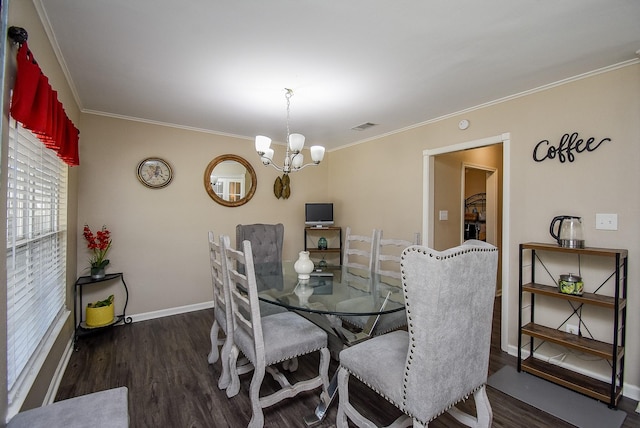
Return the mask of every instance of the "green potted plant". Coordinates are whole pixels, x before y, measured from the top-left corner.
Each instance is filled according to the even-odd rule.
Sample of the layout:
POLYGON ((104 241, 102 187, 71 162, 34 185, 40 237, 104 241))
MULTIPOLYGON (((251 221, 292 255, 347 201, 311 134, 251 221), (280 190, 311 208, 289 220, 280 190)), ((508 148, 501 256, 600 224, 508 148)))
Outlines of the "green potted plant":
POLYGON ((115 317, 114 312, 114 295, 110 295, 107 299, 88 304, 86 310, 86 325, 89 327, 100 327, 112 323, 115 317))

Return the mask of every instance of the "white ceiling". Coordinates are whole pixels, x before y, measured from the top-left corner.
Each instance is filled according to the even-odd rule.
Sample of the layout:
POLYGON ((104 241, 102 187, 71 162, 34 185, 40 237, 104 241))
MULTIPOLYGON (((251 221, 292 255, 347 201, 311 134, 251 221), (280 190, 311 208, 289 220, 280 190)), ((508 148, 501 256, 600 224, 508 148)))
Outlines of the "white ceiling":
POLYGON ((615 64, 636 60, 640 44, 640 1, 634 0, 296 0, 120 0, 98 1, 76 0, 35 0, 82 111, 169 124, 250 138, 259 133, 283 142, 286 134, 286 105, 284 88, 291 88, 291 131, 305 134, 308 143, 334 148, 382 135, 495 100, 615 64), (362 132, 350 129, 368 121, 378 125, 362 132))

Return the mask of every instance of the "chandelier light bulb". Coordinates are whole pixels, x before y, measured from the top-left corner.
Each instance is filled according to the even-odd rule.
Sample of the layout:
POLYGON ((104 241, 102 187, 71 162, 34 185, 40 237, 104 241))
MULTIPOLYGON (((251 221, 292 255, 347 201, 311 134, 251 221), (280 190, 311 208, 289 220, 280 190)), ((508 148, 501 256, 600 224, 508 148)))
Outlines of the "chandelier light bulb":
POLYGON ((293 155, 291 165, 294 170, 300 169, 303 165, 304 161, 304 158, 302 153, 298 153, 298 154, 293 155))
POLYGON ((325 148, 322 146, 314 145, 316 146, 311 146, 310 149, 312 161, 316 164, 320 163, 323 159, 324 158, 325 148))
POLYGON ((286 139, 286 150, 282 168, 273 162, 274 150, 270 148, 271 138, 261 135, 255 136, 255 147, 256 151, 264 165, 272 165, 276 170, 281 171, 286 175, 293 171, 297 171, 311 165, 318 165, 324 158, 325 148, 321 146, 312 146, 310 150, 313 163, 304 164, 304 158, 301 152, 304 147, 305 139, 304 135, 296 133, 291 134, 289 130, 290 104, 290 99, 293 95, 293 90, 285 88, 285 97, 287 102, 286 139))
POLYGON ((266 150, 270 148, 271 140, 271 138, 265 136, 259 135, 255 137, 255 148, 258 153, 266 153, 266 150))
POLYGON ((272 161, 273 160, 274 150, 270 148, 266 148, 264 152, 264 155, 262 156, 263 162, 265 165, 269 165, 272 161))
POLYGON ((304 135, 298 133, 294 133, 289 135, 289 146, 290 150, 294 153, 298 153, 301 152, 304 146, 305 139, 304 135))

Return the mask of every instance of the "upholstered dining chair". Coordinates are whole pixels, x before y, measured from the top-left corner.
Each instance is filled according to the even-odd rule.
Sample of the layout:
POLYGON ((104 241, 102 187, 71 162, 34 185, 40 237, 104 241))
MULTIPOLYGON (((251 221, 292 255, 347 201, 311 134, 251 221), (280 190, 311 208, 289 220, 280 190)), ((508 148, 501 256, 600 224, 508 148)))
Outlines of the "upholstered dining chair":
POLYGON ((371 236, 352 234, 351 227, 347 227, 345 234, 342 265, 344 271, 354 269, 369 272, 373 271, 374 254, 376 246, 377 232, 374 228, 371 236))
POLYGON ((440 252, 421 246, 411 246, 403 251, 401 263, 402 282, 408 320, 408 331, 400 330, 376 337, 341 351, 338 374, 339 394, 337 427, 346 427, 348 419, 360 427, 376 426, 352 405, 349 399, 349 379, 351 374, 400 409, 404 414, 393 423, 394 427, 408 426, 423 427, 442 413, 447 412, 467 426, 490 427, 492 420, 492 412, 485 388, 488 370, 493 306, 496 285, 498 252, 496 247, 478 240, 440 252), (465 413, 453 406, 471 395, 475 398, 476 416, 465 413))
MULTIPOLYGON (((400 269, 401 255, 404 249, 412 245, 420 245, 420 233, 415 233, 413 241, 402 239, 384 238, 383 234, 383 230, 378 230, 378 235, 375 241, 376 247, 374 253, 373 272, 378 278, 381 285, 384 284, 388 287, 385 291, 392 290, 392 295, 402 293, 401 286, 401 276, 400 269)), ((397 329, 407 325, 407 319, 405 311, 399 311, 393 313, 381 315, 372 332, 373 335, 380 335, 397 329)), ((364 326, 367 320, 354 320, 358 326, 364 326)))
MULTIPOLYGON (((238 224, 236 227, 236 250, 242 251, 242 243, 245 239, 251 242, 253 253, 254 268, 257 274, 256 277, 261 283, 261 288, 269 289, 282 290, 284 281, 282 266, 282 258, 284 234, 284 225, 280 223, 276 224, 269 224, 258 223, 254 224, 238 224)), ((283 312, 284 310, 276 305, 268 304, 266 305, 261 305, 263 316, 277 312, 283 312)), ((244 268, 240 265, 240 273, 244 268)))
POLYGON ((376 245, 374 256, 373 269, 374 273, 384 278, 393 278, 399 281, 401 277, 400 270, 401 255, 403 250, 409 246, 414 245, 420 245, 420 233, 415 233, 413 241, 406 240, 402 239, 384 238, 382 230, 378 230, 378 235, 375 241, 376 245))
POLYGON ((242 244, 243 252, 224 247, 225 261, 228 273, 233 317, 233 344, 229 362, 231 377, 231 382, 226 391, 229 398, 239 393, 240 385, 236 362, 240 352, 253 364, 254 369, 249 392, 252 409, 252 416, 248 426, 252 428, 264 426, 263 409, 301 392, 322 387, 322 398, 328 402, 328 371, 330 355, 327 345, 328 341, 327 333, 319 327, 294 312, 283 312, 261 317, 251 243, 244 240, 242 244), (285 376, 276 369, 276 364, 292 358, 316 352, 320 353, 318 376, 291 384, 285 376), (260 397, 260 388, 266 372, 270 373, 280 384, 281 389, 269 395, 260 397), (244 273, 240 273, 236 268, 240 265, 245 266, 244 273))
MULTIPOLYGON (((377 275, 380 285, 385 285, 385 287, 380 287, 381 293, 392 292, 391 297, 396 294, 401 293, 400 270, 400 257, 402 252, 406 247, 420 243, 420 234, 416 232, 413 242, 408 240, 383 238, 383 231, 374 229, 372 240, 371 263, 371 269, 374 275, 377 275)), ((407 324, 406 315, 403 310, 389 314, 384 314, 379 317, 371 334, 377 336, 402 327, 407 324)), ((362 329, 366 326, 369 320, 369 316, 346 316, 341 319, 354 326, 362 329)), ((353 300, 348 304, 353 305, 353 300)))
POLYGON ((282 223, 274 224, 267 224, 257 223, 255 224, 238 224, 236 227, 236 250, 242 250, 242 243, 245 239, 250 241, 253 249, 254 262, 282 262, 282 257, 284 230, 284 226, 282 223))
MULTIPOLYGON (((220 358, 222 369, 221 375, 218 381, 218 385, 219 389, 226 389, 230 382, 229 360, 232 344, 232 336, 229 332, 229 327, 233 323, 229 290, 228 275, 226 271, 226 265, 224 262, 223 245, 229 246, 230 242, 229 237, 225 235, 220 235, 220 243, 216 242, 213 231, 208 231, 210 262, 213 288, 214 306, 214 321, 210 332, 211 346, 211 350, 208 356, 208 360, 209 364, 215 364, 220 358), (225 336, 224 339, 219 338, 219 333, 221 329, 225 336), (218 349, 222 344, 221 359, 218 349)), ((241 361, 237 370, 241 374, 251 371, 254 368, 246 361, 241 361)))
MULTIPOLYGON (((232 326, 232 315, 229 291, 229 281, 222 247, 230 247, 230 238, 226 235, 221 235, 219 244, 215 239, 213 231, 208 231, 210 263, 212 279, 214 304, 214 321, 210 330, 211 350, 208 356, 209 365, 221 360, 222 371, 218 383, 219 389, 226 389, 230 381, 229 360, 232 344, 232 334, 229 334, 228 326, 232 326), (224 333, 225 338, 219 338, 220 330, 224 333), (222 345, 221 358, 218 348, 222 345)), ((239 374, 249 373, 254 367, 245 359, 237 362, 237 369, 239 374)), ((262 311, 269 313, 283 312, 287 310, 268 303, 263 306, 273 307, 262 311)), ((287 370, 294 372, 297 368, 297 358, 287 362, 287 370)))
MULTIPOLYGON (((212 325, 210 333, 211 345, 211 350, 208 355, 208 364, 214 364, 219 358, 219 352, 218 348, 224 344, 225 339, 219 338, 219 331, 221 330, 227 335, 227 327, 232 321, 231 316, 229 295, 225 290, 223 271, 222 253, 220 248, 220 244, 215 241, 215 237, 213 231, 208 231, 209 254, 213 291, 214 313, 214 321, 212 325)), ((223 390, 227 385, 221 386, 222 381, 222 377, 226 375, 228 385, 228 363, 222 361, 222 374, 218 386, 223 390)))

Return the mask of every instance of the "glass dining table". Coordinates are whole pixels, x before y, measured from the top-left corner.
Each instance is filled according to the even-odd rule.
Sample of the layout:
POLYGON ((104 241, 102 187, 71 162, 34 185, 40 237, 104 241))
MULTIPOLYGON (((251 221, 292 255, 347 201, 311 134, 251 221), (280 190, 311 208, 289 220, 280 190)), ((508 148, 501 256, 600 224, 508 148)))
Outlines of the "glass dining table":
MULTIPOLYGON (((338 359, 340 350, 371 337, 372 331, 382 316, 404 316, 404 300, 401 284, 387 281, 367 271, 338 268, 331 268, 312 272, 309 279, 299 279, 293 267, 293 262, 284 262, 280 264, 254 264, 259 298, 262 302, 292 310, 310 320, 328 332, 329 348, 333 358, 338 359)), ((321 401, 313 414, 304 418, 308 427, 319 423, 323 418, 337 391, 337 377, 334 373, 329 388, 329 402, 321 401)))

